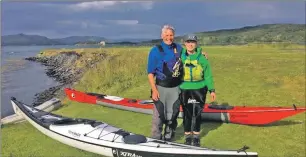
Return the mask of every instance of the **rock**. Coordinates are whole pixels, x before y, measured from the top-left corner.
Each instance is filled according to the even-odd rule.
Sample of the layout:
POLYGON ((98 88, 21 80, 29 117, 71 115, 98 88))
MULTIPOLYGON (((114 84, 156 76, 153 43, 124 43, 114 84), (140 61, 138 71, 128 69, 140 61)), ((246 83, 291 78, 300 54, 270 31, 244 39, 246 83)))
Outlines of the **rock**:
POLYGON ((68 86, 71 86, 81 78, 86 68, 94 67, 98 62, 104 59, 106 55, 103 53, 104 54, 99 53, 93 54, 95 58, 87 60, 86 58, 82 58, 82 55, 79 54, 74 51, 70 51, 68 52, 60 52, 58 55, 46 57, 31 57, 25 58, 25 60, 34 61, 34 62, 38 62, 47 67, 46 69, 46 73, 49 77, 53 78, 60 83, 62 84, 48 89, 42 92, 35 94, 33 105, 36 106, 44 102, 49 100, 54 97, 60 97, 65 96, 65 94, 62 90, 68 86), (79 60, 84 63, 85 61, 85 66, 81 68, 77 68, 74 63, 78 60, 79 60))
POLYGON ((54 98, 55 94, 61 89, 62 86, 63 88, 63 85, 59 85, 59 86, 52 87, 40 93, 35 94, 34 102, 32 104, 33 106, 37 106, 53 98, 54 98))

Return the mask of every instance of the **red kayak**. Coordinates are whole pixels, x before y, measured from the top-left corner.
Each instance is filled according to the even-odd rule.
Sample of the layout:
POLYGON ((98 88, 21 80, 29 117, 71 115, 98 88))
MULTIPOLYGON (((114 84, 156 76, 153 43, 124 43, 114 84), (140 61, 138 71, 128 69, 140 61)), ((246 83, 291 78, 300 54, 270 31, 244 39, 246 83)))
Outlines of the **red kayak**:
MULTIPOLYGON (((215 105, 207 104, 204 108, 201 117, 203 121, 216 121, 230 123, 249 125, 264 125, 278 121, 287 117, 289 117, 305 111, 306 108, 298 108, 294 105, 291 107, 251 107, 239 106, 219 105, 215 105)), ((143 100, 124 98, 109 95, 83 92, 68 88, 64 89, 66 94, 70 100, 79 102, 83 103, 94 104, 125 110, 141 113, 148 114, 152 114, 153 102, 152 100, 143 100)), ((180 108, 180 112, 179 117, 182 117, 182 108, 180 108)))

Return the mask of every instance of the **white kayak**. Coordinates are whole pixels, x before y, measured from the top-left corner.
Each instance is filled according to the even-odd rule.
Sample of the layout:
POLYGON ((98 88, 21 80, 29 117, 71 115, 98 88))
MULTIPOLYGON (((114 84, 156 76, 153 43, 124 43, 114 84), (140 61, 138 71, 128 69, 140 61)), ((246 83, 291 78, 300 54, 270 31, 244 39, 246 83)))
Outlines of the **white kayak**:
POLYGON ((105 123, 89 119, 71 118, 58 115, 43 111, 27 105, 19 101, 12 97, 11 102, 14 109, 20 112, 25 119, 41 132, 50 137, 70 146, 90 152, 111 157, 209 157, 235 157, 241 157, 245 156, 252 157, 256 157, 259 155, 255 152, 246 152, 245 149, 233 150, 222 150, 199 147, 170 142, 149 138, 142 135, 135 134, 105 123))

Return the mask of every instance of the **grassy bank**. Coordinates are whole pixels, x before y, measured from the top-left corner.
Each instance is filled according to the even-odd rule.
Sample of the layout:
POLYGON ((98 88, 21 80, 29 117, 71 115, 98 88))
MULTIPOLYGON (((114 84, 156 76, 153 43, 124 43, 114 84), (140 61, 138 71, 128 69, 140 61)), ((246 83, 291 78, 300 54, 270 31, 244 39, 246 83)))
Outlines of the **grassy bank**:
MULTIPOLYGON (((278 47, 267 45, 246 45, 248 46, 206 47, 203 48, 209 53, 209 59, 212 66, 217 94, 217 102, 222 103, 226 102, 232 105, 261 106, 289 106, 294 103, 300 106, 305 106, 305 56, 304 47, 291 46, 288 48, 278 47)), ((303 157, 305 154, 305 113, 304 113, 264 127, 248 126, 232 124, 212 123, 203 123, 201 132, 202 138, 201 145, 207 147, 212 147, 224 149, 236 149, 246 145, 251 147, 250 151, 257 151, 261 157, 303 157)), ((100 53, 105 52, 110 55, 86 72, 81 80, 76 84, 74 88, 84 91, 109 94, 133 98, 148 99, 150 93, 146 73, 147 54, 150 48, 146 47, 139 48, 114 48, 100 49, 84 49, 82 53, 88 55, 93 52, 100 53)), ((58 142, 44 135, 35 129, 29 123, 25 122, 20 124, 3 126, 2 130, 2 156, 52 156, 56 157, 65 156, 92 157, 98 155, 76 149, 58 142)), ((66 99, 63 102, 63 107, 55 112, 66 116, 96 119, 122 128, 132 132, 150 136, 151 116, 124 111, 98 106, 89 105, 73 102, 66 99)), ((183 128, 179 124, 177 138, 177 142, 183 142, 183 128)), ((41 55, 48 55, 48 52, 41 55)), ((181 118, 179 122, 181 125, 181 118)))

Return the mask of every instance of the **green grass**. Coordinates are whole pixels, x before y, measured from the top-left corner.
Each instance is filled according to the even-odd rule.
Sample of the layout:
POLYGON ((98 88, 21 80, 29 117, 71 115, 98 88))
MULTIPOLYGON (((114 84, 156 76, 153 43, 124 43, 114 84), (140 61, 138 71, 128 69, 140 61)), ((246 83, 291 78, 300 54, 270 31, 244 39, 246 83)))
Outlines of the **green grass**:
MULTIPOLYGON (((248 46, 206 47, 203 48, 209 53, 209 59, 212 66, 217 94, 217 102, 222 103, 226 102, 232 105, 261 106, 291 106, 294 102, 298 106, 305 106, 305 52, 294 47, 286 50, 278 47, 263 45, 259 46, 253 45, 248 46)), ((203 123, 201 132, 202 138, 201 145, 207 147, 211 147, 223 149, 236 149, 240 148, 244 145, 250 146, 250 151, 257 151, 261 157, 304 157, 306 152, 305 147, 305 113, 303 113, 280 121, 267 126, 250 126, 231 124, 207 122, 203 123)), ((143 47, 141 48, 125 48, 107 49, 108 57, 96 66, 87 71, 79 83, 76 84, 74 88, 84 91, 91 92, 103 93, 125 97, 145 99, 149 99, 150 89, 147 79, 146 70, 147 56, 150 48, 143 47)), ((53 157, 65 156, 76 156, 80 157, 87 156, 97 156, 97 155, 70 147, 47 137, 35 129, 28 122, 18 124, 5 126, 1 129, 2 133, 2 156, 50 156, 51 153, 53 157)), ((73 102, 65 99, 63 102, 63 107, 55 112, 66 116, 96 119, 122 128, 132 132, 150 136, 151 116, 99 106, 89 105, 73 102)), ((183 129, 181 125, 182 120, 180 118, 177 136, 177 142, 183 142, 183 129)))

